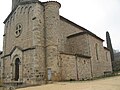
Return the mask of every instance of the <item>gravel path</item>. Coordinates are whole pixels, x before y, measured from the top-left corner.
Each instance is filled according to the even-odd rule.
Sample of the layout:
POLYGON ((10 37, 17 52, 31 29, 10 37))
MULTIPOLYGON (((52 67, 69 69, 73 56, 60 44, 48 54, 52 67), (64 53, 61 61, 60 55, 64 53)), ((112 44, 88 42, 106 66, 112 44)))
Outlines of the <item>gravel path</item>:
POLYGON ((79 82, 81 81, 71 82, 57 82, 53 84, 49 84, 40 86, 31 87, 19 89, 16 90, 120 90, 120 76, 115 76, 117 77, 113 77, 101 79, 92 81, 85 81, 79 82))

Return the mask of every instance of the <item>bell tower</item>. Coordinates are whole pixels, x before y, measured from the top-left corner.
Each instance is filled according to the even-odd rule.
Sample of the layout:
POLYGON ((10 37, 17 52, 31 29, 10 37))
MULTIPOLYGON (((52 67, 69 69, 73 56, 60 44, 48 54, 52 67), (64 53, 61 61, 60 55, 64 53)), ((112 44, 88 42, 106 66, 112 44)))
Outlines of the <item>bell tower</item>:
POLYGON ((19 3, 23 2, 34 1, 39 1, 37 0, 12 0, 12 11, 19 3))
POLYGON ((12 9, 14 9, 18 4, 21 0, 12 0, 12 9))

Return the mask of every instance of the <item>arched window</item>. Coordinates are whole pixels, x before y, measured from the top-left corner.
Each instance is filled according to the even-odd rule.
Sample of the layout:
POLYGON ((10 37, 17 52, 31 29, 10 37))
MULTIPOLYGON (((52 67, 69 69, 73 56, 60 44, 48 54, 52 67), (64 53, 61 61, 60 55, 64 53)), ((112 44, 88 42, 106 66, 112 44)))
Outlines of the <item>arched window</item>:
POLYGON ((97 61, 99 59, 98 56, 98 44, 96 42, 95 47, 96 51, 96 55, 97 61))
POLYGON ((21 63, 19 58, 16 58, 15 63, 15 81, 18 81, 19 77, 19 67, 20 63, 21 63))

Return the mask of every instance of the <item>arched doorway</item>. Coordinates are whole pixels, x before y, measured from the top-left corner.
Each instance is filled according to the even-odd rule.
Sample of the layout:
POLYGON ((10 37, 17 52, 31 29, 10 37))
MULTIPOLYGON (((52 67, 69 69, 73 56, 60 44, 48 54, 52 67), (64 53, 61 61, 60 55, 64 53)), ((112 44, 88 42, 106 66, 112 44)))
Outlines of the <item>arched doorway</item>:
POLYGON ((20 63, 21 63, 19 58, 16 58, 15 61, 15 81, 18 81, 19 77, 19 67, 20 63))

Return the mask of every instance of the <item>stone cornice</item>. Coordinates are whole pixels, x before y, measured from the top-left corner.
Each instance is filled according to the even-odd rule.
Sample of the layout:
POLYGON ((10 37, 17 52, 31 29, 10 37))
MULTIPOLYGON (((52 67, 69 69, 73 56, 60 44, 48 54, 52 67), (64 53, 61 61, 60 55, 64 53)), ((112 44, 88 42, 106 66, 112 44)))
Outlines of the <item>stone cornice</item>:
POLYGON ((80 57, 87 58, 91 58, 91 56, 84 55, 80 54, 75 54, 63 52, 60 52, 60 54, 71 55, 80 57))
POLYGON ((107 47, 106 47, 103 48, 107 50, 110 51, 107 47))
POLYGON ((67 36, 67 38, 71 38, 82 35, 87 34, 87 32, 81 32, 77 33, 67 36))
POLYGON ((15 49, 17 48, 23 52, 26 51, 35 49, 35 47, 31 47, 23 49, 21 47, 15 46, 11 51, 10 53, 3 56, 0 58, 4 58, 8 56, 11 56, 15 49))
POLYGON ((92 36, 102 41, 105 41, 94 34, 89 32, 80 32, 78 33, 77 33, 67 36, 67 38, 70 38, 82 35, 87 34, 92 36))

